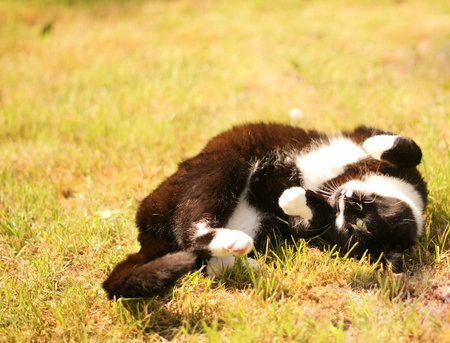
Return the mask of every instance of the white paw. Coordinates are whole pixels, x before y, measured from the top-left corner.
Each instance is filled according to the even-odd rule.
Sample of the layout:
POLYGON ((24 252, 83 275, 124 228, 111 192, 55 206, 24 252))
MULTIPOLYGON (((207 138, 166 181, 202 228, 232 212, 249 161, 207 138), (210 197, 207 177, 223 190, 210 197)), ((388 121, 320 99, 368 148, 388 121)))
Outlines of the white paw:
POLYGON ((380 160, 381 155, 386 151, 391 149, 395 142, 398 137, 397 135, 376 135, 365 140, 363 144, 363 149, 373 157, 380 160))
POLYGON ((208 260, 207 269, 207 275, 210 277, 221 275, 223 271, 231 269, 234 265, 235 261, 235 257, 233 256, 228 256, 226 257, 213 257, 208 260))
POLYGON ((208 247, 212 255, 220 257, 227 256, 245 256, 252 250, 253 246, 253 239, 245 233, 241 231, 226 229, 217 229, 217 233, 213 239, 210 243, 208 247))
POLYGON ((288 189, 283 192, 279 199, 279 205, 287 215, 294 216, 299 216, 305 219, 310 220, 313 216, 311 209, 307 206, 305 193, 305 189, 301 187, 293 187, 288 189))
MULTIPOLYGON (((213 277, 221 275, 225 271, 232 269, 235 263, 235 256, 228 256, 226 257, 213 257, 208 260, 207 267, 207 274, 209 277, 213 277)), ((256 260, 251 258, 244 258, 243 263, 255 270, 259 270, 259 266, 256 260)))

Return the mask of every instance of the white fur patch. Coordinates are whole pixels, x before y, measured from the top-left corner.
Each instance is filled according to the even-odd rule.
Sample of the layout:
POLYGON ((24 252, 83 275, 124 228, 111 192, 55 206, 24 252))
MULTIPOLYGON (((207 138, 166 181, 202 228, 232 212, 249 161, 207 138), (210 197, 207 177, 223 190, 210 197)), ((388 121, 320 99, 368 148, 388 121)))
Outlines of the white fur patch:
POLYGON ((229 256, 225 257, 213 257, 208 260, 207 271, 208 276, 212 277, 215 276, 219 275, 225 270, 231 269, 233 266, 235 262, 235 257, 233 256, 229 256))
POLYGON ((303 187, 306 189, 317 190, 323 183, 336 177, 342 173, 346 165, 353 163, 367 156, 367 154, 362 147, 358 145, 350 139, 342 136, 338 136, 330 139, 330 142, 299 156, 296 160, 296 164, 302 173, 303 181, 303 187))
POLYGON ((260 226, 261 220, 261 215, 256 208, 250 205, 246 199, 249 187, 250 180, 258 166, 257 162, 253 167, 248 177, 246 186, 239 198, 237 205, 225 226, 225 227, 233 230, 237 230, 241 231, 245 233, 252 238, 254 238, 260 226))
POLYGON ((340 210, 338 215, 336 219, 336 227, 339 229, 341 229, 344 223, 344 210, 345 206, 344 201, 341 197, 338 201, 339 201, 339 208, 340 210))
POLYGON ((419 194, 412 185, 400 179, 393 177, 381 175, 368 175, 363 181, 355 180, 350 181, 343 185, 344 188, 353 190, 357 190, 366 193, 374 193, 383 196, 396 198, 404 202, 409 205, 413 213, 417 226, 417 236, 421 236, 423 229, 423 220, 422 213, 424 206, 424 204, 419 194))
POLYGON ((221 257, 228 256, 245 256, 252 250, 253 246, 253 240, 250 236, 243 232, 235 230, 225 229, 215 229, 216 234, 212 241, 209 243, 208 248, 213 256, 221 257))
POLYGON ((305 219, 310 220, 313 216, 311 209, 307 206, 305 193, 305 189, 301 187, 293 187, 285 190, 282 194, 279 199, 279 205, 287 215, 294 216, 299 216, 305 219))
POLYGON ((376 135, 365 140, 363 144, 363 149, 367 152, 373 157, 380 160, 382 154, 386 151, 392 148, 395 142, 399 135, 376 135))
MULTIPOLYGON (((227 257, 213 257, 208 260, 207 271, 207 276, 212 277, 217 276, 221 274, 225 271, 230 269, 234 266, 235 260, 235 256, 229 256, 227 257)), ((256 260, 251 258, 244 258, 243 262, 254 269, 258 269, 259 267, 256 260)))
POLYGON ((228 221, 225 226, 226 227, 235 230, 241 231, 245 233, 250 237, 254 238, 258 229, 260 225, 261 217, 258 211, 248 203, 244 196, 241 196, 237 205, 228 221))
POLYGON ((202 221, 197 223, 193 226, 195 226, 197 230, 195 236, 198 237, 206 234, 210 232, 212 230, 206 221, 202 221))
MULTIPOLYGON (((248 192, 250 179, 258 166, 257 162, 250 171, 246 185, 233 212, 225 225, 225 228, 211 228, 205 220, 195 224, 196 230, 196 238, 208 233, 213 229, 215 232, 215 236, 209 244, 208 248, 213 256, 218 257, 245 256, 253 249, 253 238, 255 237, 261 222, 261 215, 254 207, 249 204, 246 198, 248 192)), ((234 258, 221 261, 225 263, 234 263, 234 258)))

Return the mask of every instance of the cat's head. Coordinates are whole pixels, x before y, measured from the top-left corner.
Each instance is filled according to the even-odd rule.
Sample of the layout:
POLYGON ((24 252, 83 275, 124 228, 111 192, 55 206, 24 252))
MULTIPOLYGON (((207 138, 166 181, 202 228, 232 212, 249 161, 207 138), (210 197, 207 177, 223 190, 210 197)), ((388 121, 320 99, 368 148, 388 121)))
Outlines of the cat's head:
POLYGON ((352 180, 345 183, 336 190, 330 201, 336 212, 334 236, 337 242, 344 250, 349 250, 353 247, 352 253, 360 256, 366 251, 375 257, 383 255, 383 261, 392 264, 393 271, 399 271, 402 263, 401 259, 403 251, 414 244, 416 238, 422 234, 423 228, 423 221, 422 214, 424 206, 423 200, 413 185, 398 178, 379 175, 369 175, 360 180, 352 180))

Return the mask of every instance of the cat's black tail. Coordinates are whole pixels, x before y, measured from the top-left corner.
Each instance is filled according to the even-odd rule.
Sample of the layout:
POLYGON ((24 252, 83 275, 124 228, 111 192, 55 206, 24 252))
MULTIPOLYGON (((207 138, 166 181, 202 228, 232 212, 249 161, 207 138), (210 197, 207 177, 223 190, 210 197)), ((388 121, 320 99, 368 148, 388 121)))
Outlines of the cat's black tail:
POLYGON ((164 255, 148 262, 146 262, 144 255, 140 253, 128 256, 126 260, 118 264, 106 281, 103 283, 103 287, 106 291, 110 299, 117 297, 124 297, 128 298, 139 297, 148 297, 165 293, 168 290, 173 286, 178 278, 192 270, 198 265, 199 257, 194 251, 179 251, 164 255))

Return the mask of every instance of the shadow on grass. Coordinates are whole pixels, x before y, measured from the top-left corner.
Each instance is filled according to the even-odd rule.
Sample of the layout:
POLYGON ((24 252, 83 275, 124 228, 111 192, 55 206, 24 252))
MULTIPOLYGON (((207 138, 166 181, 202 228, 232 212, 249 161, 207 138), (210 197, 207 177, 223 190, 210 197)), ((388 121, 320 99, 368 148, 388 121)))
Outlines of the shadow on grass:
POLYGON ((143 335, 156 334, 167 340, 172 340, 181 334, 186 333, 186 334, 203 333, 205 326, 211 326, 215 321, 213 313, 204 313, 204 311, 198 311, 198 313, 186 313, 183 311, 175 308, 171 308, 170 303, 172 299, 170 295, 165 296, 159 296, 147 299, 130 299, 128 300, 122 299, 123 308, 127 310, 133 317, 135 321, 134 324, 143 335))
MULTIPOLYGON (((223 307, 229 305, 226 298, 233 298, 236 290, 250 290, 253 296, 264 301, 294 296, 306 300, 313 286, 322 286, 333 291, 332 283, 337 282, 335 274, 340 274, 346 279, 351 290, 368 290, 380 293, 381 298, 387 301, 397 300, 402 301, 429 290, 430 282, 424 282, 422 273, 414 273, 425 267, 418 258, 411 262, 405 261, 406 273, 395 274, 388 268, 382 267, 380 262, 368 261, 369 257, 360 260, 344 257, 327 243, 320 240, 306 242, 302 240, 297 242, 278 242, 274 244, 268 244, 265 254, 256 254, 257 261, 261 263, 260 268, 252 268, 242 259, 238 259, 232 270, 224 272, 214 280, 204 277, 205 268, 185 276, 178 284, 165 295, 147 299, 119 299, 122 308, 131 315, 131 324, 143 335, 156 334, 167 340, 172 340, 181 335, 206 334, 213 328, 216 332, 221 330, 225 324, 223 317, 223 307), (296 280, 297 274, 311 278, 296 280), (318 270, 319 274, 309 273, 314 269, 318 270), (302 268, 306 268, 309 272, 301 272, 302 268)), ((430 250, 429 238, 423 237, 422 243, 425 247, 418 246, 406 254, 408 259, 416 253, 415 249, 430 250)), ((448 235, 447 231, 436 238, 442 248, 448 235)))
MULTIPOLYGON (((118 315, 125 319, 130 325, 135 327, 143 335, 147 335, 156 334, 165 339, 169 340, 173 340, 181 335, 204 334, 209 328, 213 327, 216 332, 222 329, 224 322, 218 319, 218 301, 210 301, 217 296, 215 291, 224 285, 222 277, 216 280, 212 280, 204 277, 203 269, 187 275, 178 281, 176 286, 169 290, 164 295, 160 295, 150 298, 121 298, 117 300, 118 315), (123 308, 127 313, 121 313, 123 308)), ((233 285, 226 285, 225 289, 232 289, 233 285)), ((252 281, 248 280, 247 284, 250 285, 252 281)))
POLYGON ((205 268, 187 275, 178 281, 176 286, 169 290, 165 295, 161 295, 150 298, 119 298, 116 302, 118 315, 126 321, 128 325, 134 326, 142 335, 156 334, 167 340, 175 340, 179 335, 208 334, 212 327, 215 332, 220 331, 225 323, 220 314, 231 303, 227 302, 228 295, 233 298, 235 291, 252 288, 255 283, 255 278, 262 283, 261 276, 250 273, 247 265, 242 260, 238 260, 234 268, 212 279, 208 278, 205 274, 205 268))

